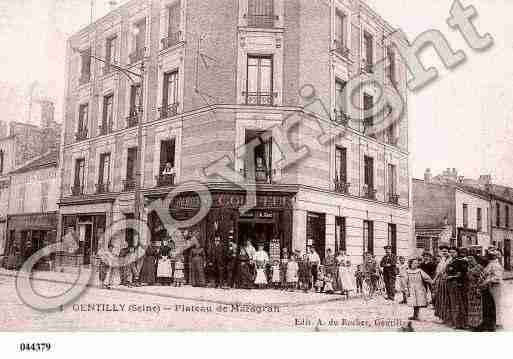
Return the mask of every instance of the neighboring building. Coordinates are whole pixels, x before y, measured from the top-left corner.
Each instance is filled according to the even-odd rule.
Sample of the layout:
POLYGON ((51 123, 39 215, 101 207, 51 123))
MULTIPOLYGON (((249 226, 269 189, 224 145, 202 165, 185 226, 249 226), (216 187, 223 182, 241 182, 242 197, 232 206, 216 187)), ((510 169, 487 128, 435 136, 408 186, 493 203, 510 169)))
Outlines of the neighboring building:
MULTIPOLYGON (((310 243, 323 257, 327 248, 346 250, 357 264, 366 250, 382 256, 384 245, 390 243, 399 254, 408 255, 412 244, 407 116, 376 134, 368 131, 369 126, 381 121, 381 115, 367 118, 364 123, 347 119, 338 98, 347 81, 363 72, 383 73, 384 81, 395 86, 406 100, 406 66, 393 49, 390 36, 394 29, 361 1, 259 0, 231 0, 199 1, 133 0, 73 35, 68 42, 64 140, 59 238, 72 234, 83 243, 74 255, 63 257, 71 263, 88 264, 95 261, 100 237, 114 221, 134 216, 134 195, 137 149, 137 106, 142 93, 144 100, 142 164, 142 187, 146 202, 164 197, 179 183, 199 179, 197 171, 226 156, 235 157, 234 170, 245 176, 249 166, 240 157, 240 146, 260 137, 262 143, 254 149, 257 208, 241 217, 239 210, 246 201, 241 187, 220 176, 209 178, 208 184, 214 200, 212 209, 202 222, 186 232, 198 231, 201 243, 208 249, 215 230, 226 240, 232 230, 239 241, 248 236, 264 243, 265 248, 303 250, 310 243), (261 139, 262 132, 290 117, 302 119, 302 123, 292 128, 289 137, 296 148, 308 146, 310 155, 286 168, 278 167, 282 155, 275 139, 261 139), (110 66, 91 59, 91 54, 138 72, 143 58, 146 71, 143 89, 110 66), (298 95, 305 84, 313 86, 321 104, 316 108, 298 95), (327 134, 346 129, 345 135, 326 145, 320 145, 321 121, 327 134), (387 65, 378 62, 387 56, 387 65)), ((195 214, 199 201, 195 193, 186 193, 173 200, 169 211, 183 219, 195 214)), ((155 213, 143 212, 152 230, 152 239, 158 241, 165 233, 155 213)), ((362 107, 376 100, 378 92, 367 88, 360 93, 362 107)))
POLYGON ((7 237, 5 253, 9 253, 10 249, 16 243, 20 248, 24 248, 30 243, 34 252, 55 241, 57 226, 57 201, 59 197, 60 181, 58 161, 59 152, 55 150, 38 157, 28 162, 23 166, 9 173, 10 179, 7 225, 7 237))
POLYGON ((416 246, 418 250, 427 250, 436 254, 439 244, 444 242, 454 246, 485 250, 491 243, 490 208, 490 199, 487 193, 478 189, 451 182, 444 183, 431 181, 430 173, 426 171, 425 180, 413 179, 413 215, 415 226, 416 246))

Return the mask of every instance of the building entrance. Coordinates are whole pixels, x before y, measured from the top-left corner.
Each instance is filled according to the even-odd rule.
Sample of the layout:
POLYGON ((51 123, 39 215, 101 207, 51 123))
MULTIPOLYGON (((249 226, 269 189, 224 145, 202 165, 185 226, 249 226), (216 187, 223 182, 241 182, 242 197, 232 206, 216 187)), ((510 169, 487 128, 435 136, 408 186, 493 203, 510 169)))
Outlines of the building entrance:
POLYGON ((238 245, 243 246, 248 238, 256 250, 259 244, 263 244, 265 252, 269 253, 270 247, 271 239, 273 239, 274 229, 274 221, 245 220, 241 219, 238 224, 238 245))

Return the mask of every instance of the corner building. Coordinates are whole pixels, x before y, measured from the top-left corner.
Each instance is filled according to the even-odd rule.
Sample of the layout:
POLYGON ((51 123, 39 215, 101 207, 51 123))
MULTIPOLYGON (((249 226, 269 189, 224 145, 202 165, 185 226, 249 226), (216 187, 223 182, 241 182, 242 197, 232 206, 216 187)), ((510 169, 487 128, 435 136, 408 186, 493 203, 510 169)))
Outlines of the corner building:
MULTIPOLYGON (((396 87, 406 103, 406 67, 390 41, 393 28, 362 1, 258 0, 151 1, 133 0, 70 37, 68 44, 64 142, 63 146, 62 197, 60 203, 60 237, 72 232, 83 244, 83 251, 69 257, 74 264, 94 263, 100 235, 117 219, 133 216, 137 144, 137 103, 142 92, 144 101, 142 163, 142 184, 145 203, 165 196, 180 183, 198 180, 198 171, 227 156, 234 158, 234 171, 244 176, 254 168, 257 207, 242 216, 238 209, 245 204, 245 193, 241 186, 220 176, 209 177, 207 183, 213 197, 213 208, 202 222, 184 232, 186 236, 197 230, 208 252, 216 230, 226 242, 230 231, 240 242, 248 235, 263 243, 274 257, 283 249, 302 250, 312 244, 323 257, 327 249, 346 250, 357 264, 366 250, 382 256, 384 245, 390 243, 399 254, 408 254, 412 242, 407 115, 378 134, 369 133, 362 122, 347 119, 337 96, 349 79, 363 72, 383 73, 383 80, 396 87), (294 149, 307 146, 309 155, 283 168, 280 164, 283 154, 276 138, 263 138, 262 132, 288 119, 299 118, 301 122, 287 133, 294 149), (138 72, 142 60, 146 67, 143 90, 107 63, 116 63, 138 72), (255 163, 251 166, 243 159, 241 146, 259 137, 262 141, 254 150, 255 163), (343 130, 345 134, 324 145, 319 142, 319 136, 343 130), (298 96, 305 86, 315 89, 316 101, 298 96), (91 54, 106 60, 106 64, 91 58, 91 54), (385 56, 391 61, 380 62, 385 56)), ((199 208, 197 193, 184 193, 171 202, 170 213, 179 218, 190 218, 199 208)), ((151 228, 152 240, 160 240, 165 234, 158 217, 146 207, 142 210, 151 228)), ((377 100, 378 91, 366 87, 358 96, 362 108, 377 100)), ((364 123, 378 123, 380 117, 369 117, 364 123)))

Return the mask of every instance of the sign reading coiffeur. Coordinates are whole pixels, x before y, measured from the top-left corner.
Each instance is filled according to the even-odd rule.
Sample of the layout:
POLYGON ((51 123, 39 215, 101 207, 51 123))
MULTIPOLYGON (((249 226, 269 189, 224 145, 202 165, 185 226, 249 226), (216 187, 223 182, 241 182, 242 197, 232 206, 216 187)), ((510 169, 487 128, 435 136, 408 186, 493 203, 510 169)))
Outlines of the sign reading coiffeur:
MULTIPOLYGON (((277 195, 257 195, 256 200, 256 207, 264 209, 288 209, 292 208, 292 201, 289 196, 277 195)), ((213 202, 211 206, 216 207, 240 208, 246 204, 246 195, 242 194, 233 194, 221 193, 219 194, 213 194, 212 197, 213 202)), ((171 208, 190 209, 200 208, 201 200, 197 194, 189 196, 183 196, 175 198, 172 203, 171 208)))

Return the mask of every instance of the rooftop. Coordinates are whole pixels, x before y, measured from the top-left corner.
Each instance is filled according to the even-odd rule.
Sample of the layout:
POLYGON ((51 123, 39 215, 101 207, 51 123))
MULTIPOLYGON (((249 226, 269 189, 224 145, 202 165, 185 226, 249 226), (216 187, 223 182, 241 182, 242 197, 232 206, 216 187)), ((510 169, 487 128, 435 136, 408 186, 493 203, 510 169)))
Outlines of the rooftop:
POLYGON ((31 160, 26 163, 22 166, 12 171, 11 174, 15 174, 24 173, 42 168, 48 167, 57 166, 59 161, 59 150, 53 150, 31 160))

